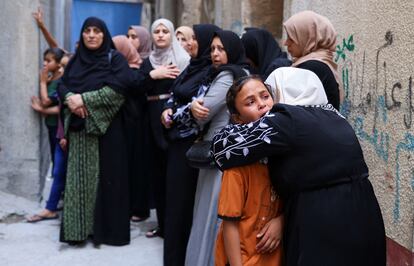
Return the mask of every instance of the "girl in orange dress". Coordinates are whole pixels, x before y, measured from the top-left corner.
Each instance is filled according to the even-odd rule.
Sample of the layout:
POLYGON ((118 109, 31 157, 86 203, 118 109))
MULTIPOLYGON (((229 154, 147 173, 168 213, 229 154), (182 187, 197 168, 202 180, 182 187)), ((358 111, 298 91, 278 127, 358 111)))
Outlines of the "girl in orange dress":
MULTIPOLYGON (((216 243, 216 265, 270 265, 274 266, 281 265, 281 249, 280 245, 282 216, 279 198, 271 184, 265 158, 259 162, 244 166, 232 168, 224 171, 219 199, 218 215, 223 221, 216 243)), ((233 122, 240 124, 247 124, 257 120, 267 113, 273 106, 274 102, 270 88, 265 85, 259 76, 249 76, 238 81, 229 89, 226 100, 233 122)))

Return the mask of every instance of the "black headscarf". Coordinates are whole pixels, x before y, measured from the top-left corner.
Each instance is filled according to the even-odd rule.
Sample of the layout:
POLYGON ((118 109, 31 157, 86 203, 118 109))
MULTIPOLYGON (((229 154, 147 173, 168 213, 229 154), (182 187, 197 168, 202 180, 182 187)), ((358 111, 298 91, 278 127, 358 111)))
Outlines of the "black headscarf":
POLYGON ((106 85, 118 92, 124 94, 126 89, 131 86, 132 78, 131 79, 128 65, 125 59, 115 49, 112 39, 105 22, 98 18, 94 17, 89 17, 84 22, 80 32, 79 44, 74 56, 67 65, 62 79, 63 85, 60 90, 59 94, 63 97, 69 92, 77 93, 81 93, 100 89, 106 85), (86 47, 82 35, 83 31, 89 26, 94 26, 100 29, 103 34, 103 43, 97 50, 91 50, 86 47))
POLYGON ((196 57, 191 59, 190 64, 176 80, 173 85, 172 89, 175 98, 181 102, 186 103, 191 101, 192 97, 196 95, 200 86, 201 82, 204 80, 211 65, 210 50, 210 46, 213 36, 216 31, 221 29, 217 26, 212 24, 195 24, 193 28, 198 45, 198 52, 196 57))
POLYGON ((275 69, 279 67, 291 65, 291 61, 287 58, 287 54, 283 52, 271 34, 271 33, 266 30, 257 28, 246 28, 246 33, 244 33, 241 39, 245 49, 247 58, 253 61, 258 68, 258 72, 264 79, 275 69))
MULTIPOLYGON (((101 89, 106 85, 110 87, 118 93, 125 94, 128 88, 134 87, 134 80, 126 59, 118 52, 114 48, 111 36, 104 21, 95 17, 88 17, 82 25, 79 41, 79 45, 74 56, 67 65, 61 83, 58 88, 58 92, 60 97, 63 102, 67 93, 82 93, 101 89), (100 29, 103 34, 103 43, 97 50, 91 50, 86 47, 83 40, 82 34, 85 29, 90 26, 94 26, 100 29)), ((73 114, 69 127, 73 130, 81 130, 84 126, 85 120, 73 114)))
POLYGON ((228 63, 220 66, 216 68, 212 66, 210 69, 210 74, 208 78, 211 80, 215 78, 219 73, 226 70, 232 72, 235 81, 236 80, 248 74, 242 69, 248 69, 249 66, 246 60, 244 47, 238 35, 232 31, 226 30, 219 30, 221 31, 216 31, 214 37, 216 36, 220 38, 227 55, 228 63))

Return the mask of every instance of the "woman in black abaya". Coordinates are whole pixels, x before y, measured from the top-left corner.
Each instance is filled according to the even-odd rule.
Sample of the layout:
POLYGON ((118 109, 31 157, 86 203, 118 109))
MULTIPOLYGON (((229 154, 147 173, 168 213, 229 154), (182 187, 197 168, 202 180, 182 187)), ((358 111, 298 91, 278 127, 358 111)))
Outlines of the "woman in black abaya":
POLYGON ((129 208, 127 164, 124 126, 119 111, 124 102, 126 90, 134 87, 134 81, 127 62, 123 56, 115 50, 110 34, 104 22, 98 18, 90 17, 83 24, 80 36, 79 46, 73 58, 68 65, 58 90, 62 100, 65 104, 63 109, 66 133, 69 143, 67 177, 64 198, 65 204, 61 229, 60 241, 75 244, 84 242, 88 237, 92 237, 94 244, 125 245, 130 242, 129 208))

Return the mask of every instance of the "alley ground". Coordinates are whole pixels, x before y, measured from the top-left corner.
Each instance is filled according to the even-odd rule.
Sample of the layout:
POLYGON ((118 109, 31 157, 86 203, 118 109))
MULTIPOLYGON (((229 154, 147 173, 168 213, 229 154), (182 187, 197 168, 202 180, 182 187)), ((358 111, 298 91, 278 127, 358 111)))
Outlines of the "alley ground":
MULTIPOLYGON (((67 265, 76 266, 93 266, 97 265, 102 266, 132 266, 149 265, 153 266, 162 265, 162 254, 163 242, 161 238, 157 238, 149 239, 145 237, 145 232, 156 225, 155 212, 151 212, 151 218, 143 222, 131 224, 131 242, 129 246, 117 247, 102 245, 98 248, 89 242, 84 246, 80 247, 74 247, 59 242, 59 230, 60 220, 55 220, 43 221, 33 224, 25 222, 25 217, 39 211, 44 207, 44 203, 38 203, 6 193, 0 191, 0 266, 29 266, 36 265, 43 266, 56 265, 63 266, 67 265)), ((48 178, 45 191, 48 191, 47 187, 50 186, 51 180, 48 178)))

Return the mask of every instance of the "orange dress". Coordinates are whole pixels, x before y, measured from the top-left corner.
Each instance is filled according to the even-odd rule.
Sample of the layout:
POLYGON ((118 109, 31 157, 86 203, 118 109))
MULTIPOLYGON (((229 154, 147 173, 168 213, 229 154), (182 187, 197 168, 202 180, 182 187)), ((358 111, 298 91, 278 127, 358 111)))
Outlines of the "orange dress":
MULTIPOLYGON (((245 166, 228 169, 223 174, 222 184, 218 206, 218 214, 220 218, 224 220, 239 221, 239 229, 241 253, 243 265, 257 265, 264 266, 268 265, 275 266, 281 265, 282 251, 280 246, 272 253, 259 254, 256 250, 256 246, 259 241, 256 236, 268 221, 280 214, 280 201, 271 184, 268 171, 268 167, 264 164, 258 162, 253 164, 245 166)), ((220 266, 228 265, 228 261, 225 252, 223 236, 223 226, 221 226, 216 243, 215 265, 220 266)))

